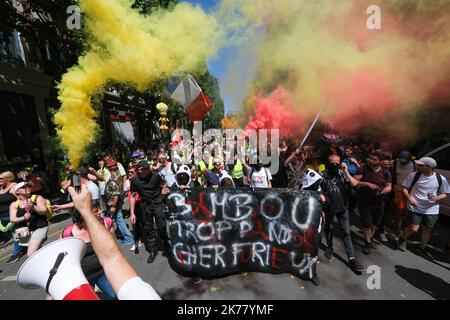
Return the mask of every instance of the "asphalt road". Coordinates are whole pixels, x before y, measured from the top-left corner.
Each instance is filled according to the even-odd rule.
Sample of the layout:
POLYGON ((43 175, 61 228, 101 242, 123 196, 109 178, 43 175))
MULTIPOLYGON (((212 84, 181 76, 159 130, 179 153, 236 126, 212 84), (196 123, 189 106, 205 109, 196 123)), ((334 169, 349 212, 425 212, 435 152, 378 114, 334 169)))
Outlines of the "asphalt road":
MULTIPOLYGON (((323 300, 328 299, 412 300, 450 299, 450 264, 443 259, 441 248, 450 239, 450 228, 448 224, 439 223, 435 228, 429 247, 431 253, 436 258, 435 262, 427 261, 415 253, 419 238, 412 237, 407 252, 397 251, 393 242, 381 245, 368 256, 362 253, 362 238, 356 227, 352 225, 352 235, 357 257, 366 266, 375 265, 381 268, 381 284, 379 289, 369 289, 367 283, 371 274, 356 275, 345 264, 346 255, 338 231, 335 232, 335 257, 330 263, 323 255, 323 250, 320 250, 319 261, 317 270, 321 283, 318 288, 309 282, 303 281, 288 274, 277 275, 258 273, 245 273, 214 280, 204 280, 197 286, 190 280, 175 273, 169 266, 166 259, 159 255, 153 264, 147 264, 147 254, 142 246, 139 254, 129 251, 130 246, 122 246, 122 251, 141 277, 152 285, 163 299, 174 299, 201 300, 205 299, 222 300, 238 300, 242 299, 253 300, 323 300)), ((25 260, 25 256, 13 265, 6 265, 11 250, 10 246, 0 249, 0 300, 24 300, 43 299, 46 293, 41 289, 23 290, 16 283, 16 273, 25 260)), ((64 226, 70 223, 69 215, 61 215, 50 227, 48 243, 57 239, 64 226)))

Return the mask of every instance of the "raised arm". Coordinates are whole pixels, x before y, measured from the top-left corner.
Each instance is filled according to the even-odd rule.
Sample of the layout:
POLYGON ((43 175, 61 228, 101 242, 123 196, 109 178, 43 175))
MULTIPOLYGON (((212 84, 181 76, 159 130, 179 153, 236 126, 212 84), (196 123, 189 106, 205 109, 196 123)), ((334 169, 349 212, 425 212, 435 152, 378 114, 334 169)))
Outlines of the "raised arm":
POLYGON ((130 279, 138 276, 134 269, 129 264, 120 251, 115 238, 113 236, 95 216, 93 212, 91 196, 87 189, 86 185, 82 185, 80 195, 75 191, 73 187, 69 187, 69 191, 73 200, 75 208, 79 211, 85 222, 90 235, 92 245, 99 260, 104 269, 106 275, 116 293, 118 293, 123 285, 130 279))

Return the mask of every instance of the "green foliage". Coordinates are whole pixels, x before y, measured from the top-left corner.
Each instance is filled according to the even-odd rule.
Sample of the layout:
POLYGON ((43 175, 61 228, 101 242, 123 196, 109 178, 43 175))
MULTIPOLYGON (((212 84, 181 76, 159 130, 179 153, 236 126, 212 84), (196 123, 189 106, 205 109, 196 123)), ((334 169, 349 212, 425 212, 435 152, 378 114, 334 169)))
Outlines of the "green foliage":
POLYGON ((136 9, 138 9, 141 14, 147 15, 158 9, 170 9, 174 7, 179 1, 177 0, 135 0, 135 1, 132 7, 136 9))

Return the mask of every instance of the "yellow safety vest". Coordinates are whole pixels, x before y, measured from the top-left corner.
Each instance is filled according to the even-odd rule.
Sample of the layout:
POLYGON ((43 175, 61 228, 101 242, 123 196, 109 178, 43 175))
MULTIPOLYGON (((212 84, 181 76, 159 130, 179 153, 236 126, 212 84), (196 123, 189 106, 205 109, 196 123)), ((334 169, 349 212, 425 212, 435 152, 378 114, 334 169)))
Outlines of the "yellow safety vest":
POLYGON ((243 170, 243 166, 239 159, 238 159, 236 163, 233 168, 232 173, 232 178, 235 179, 239 179, 243 178, 244 174, 243 170))

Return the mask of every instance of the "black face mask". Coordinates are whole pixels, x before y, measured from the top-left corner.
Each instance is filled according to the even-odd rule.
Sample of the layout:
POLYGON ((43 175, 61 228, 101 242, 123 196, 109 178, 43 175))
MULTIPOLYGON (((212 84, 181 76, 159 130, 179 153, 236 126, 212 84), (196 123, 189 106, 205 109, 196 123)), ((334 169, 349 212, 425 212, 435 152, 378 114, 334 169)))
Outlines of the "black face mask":
POLYGON ((337 164, 327 164, 326 168, 328 173, 332 175, 337 175, 339 171, 340 166, 337 164))
POLYGON ((254 167, 256 171, 260 171, 262 168, 262 164, 255 164, 254 167))

